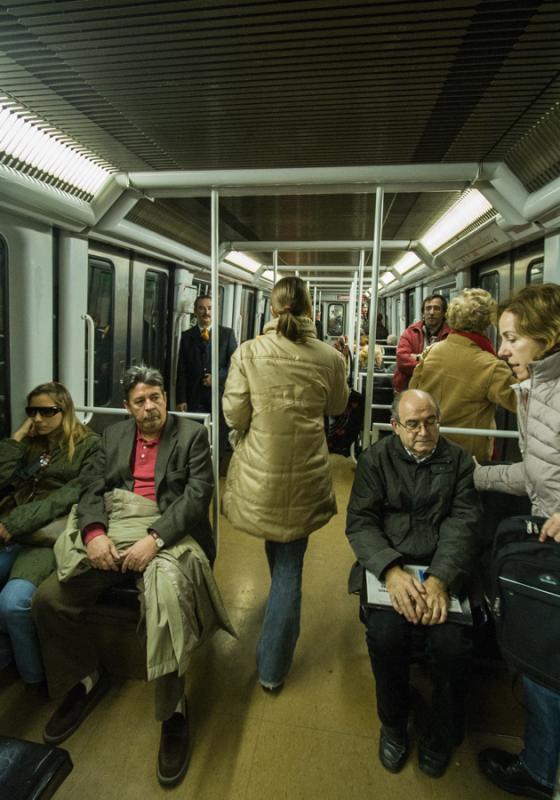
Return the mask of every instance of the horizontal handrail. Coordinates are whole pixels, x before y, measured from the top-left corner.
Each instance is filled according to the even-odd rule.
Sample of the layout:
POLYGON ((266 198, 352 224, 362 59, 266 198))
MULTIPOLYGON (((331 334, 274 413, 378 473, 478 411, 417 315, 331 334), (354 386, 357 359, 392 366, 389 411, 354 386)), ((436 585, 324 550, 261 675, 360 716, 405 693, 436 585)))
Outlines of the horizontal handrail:
MULTIPOLYGON (((518 431, 510 431, 495 429, 485 429, 463 428, 440 426, 439 431, 443 434, 448 434, 468 436, 482 436, 498 438, 507 438, 516 439, 520 437, 518 431)), ((373 423, 372 429, 383 430, 392 430, 392 425, 389 423, 373 423)))
MULTIPOLYGON (((89 412, 110 415, 129 415, 129 412, 124 407, 120 408, 87 406, 75 406, 75 410, 81 412, 89 412)), ((211 419, 211 414, 203 412, 202 413, 194 412, 181 412, 168 410, 168 414, 169 414, 204 422, 206 418, 211 419)))
MULTIPOLYGON (((207 413, 189 412, 168 411, 168 414, 193 420, 202 423, 208 431, 210 443, 212 449, 211 427, 212 428, 211 414, 207 413)), ((116 416, 129 416, 129 412, 124 408, 97 407, 93 406, 76 406, 75 410, 79 412, 86 412, 92 415, 96 414, 100 414, 116 416)))

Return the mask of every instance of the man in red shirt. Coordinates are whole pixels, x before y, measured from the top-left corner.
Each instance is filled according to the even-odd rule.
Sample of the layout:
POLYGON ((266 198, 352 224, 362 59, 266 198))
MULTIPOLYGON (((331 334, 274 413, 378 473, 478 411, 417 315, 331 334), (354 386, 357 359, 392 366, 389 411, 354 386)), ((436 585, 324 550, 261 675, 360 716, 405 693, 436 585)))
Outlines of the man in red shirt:
POLYGON ((402 392, 406 390, 416 365, 425 349, 430 345, 447 337, 451 330, 445 322, 445 315, 447 308, 447 302, 443 296, 435 294, 425 298, 422 305, 423 320, 414 323, 404 330, 400 338, 396 353, 396 367, 392 381, 395 392, 402 392))
MULTIPOLYGON (((109 689, 109 678, 99 667, 96 648, 84 619, 84 611, 93 605, 103 590, 126 581, 131 573, 141 576, 158 553, 187 536, 196 540, 211 564, 215 556, 215 546, 208 518, 208 510, 213 491, 213 476, 207 432, 203 426, 189 420, 168 415, 162 375, 156 370, 142 365, 130 368, 124 378, 125 406, 132 418, 108 427, 104 432, 97 464, 78 505, 78 521, 89 564, 89 570, 72 576, 62 584, 55 573, 38 590, 33 612, 40 640, 49 689, 52 697, 65 697, 45 727, 44 738, 48 743, 59 743, 72 734, 109 689), (115 489, 122 489, 153 502, 154 513, 148 526, 138 517, 138 539, 120 553, 108 534, 109 519, 104 496, 115 489)), ((155 679, 156 718, 163 723, 156 774, 163 785, 177 784, 186 773, 190 752, 190 739, 183 679, 176 670, 155 679)))

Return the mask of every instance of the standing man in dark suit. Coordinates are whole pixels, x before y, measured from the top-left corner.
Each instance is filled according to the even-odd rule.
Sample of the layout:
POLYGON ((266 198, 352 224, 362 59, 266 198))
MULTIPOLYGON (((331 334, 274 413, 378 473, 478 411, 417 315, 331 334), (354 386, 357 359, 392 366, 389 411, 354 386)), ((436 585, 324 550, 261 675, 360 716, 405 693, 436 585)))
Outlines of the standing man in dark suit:
MULTIPOLYGON (((196 325, 182 334, 178 361, 176 391, 176 406, 178 411, 211 413, 211 359, 212 337, 212 299, 207 295, 201 295, 195 300, 194 311, 197 321, 196 325)), ((223 393, 232 354, 238 346, 232 328, 219 326, 219 385, 220 399, 223 393)))
MULTIPOLYGON (((61 584, 56 573, 42 584, 36 595, 32 613, 38 630, 50 694, 64 699, 47 724, 44 733, 46 742, 59 743, 72 734, 109 689, 109 677, 100 670, 96 647, 83 615, 106 589, 128 580, 127 572, 142 576, 158 553, 171 555, 170 548, 187 536, 193 537, 211 564, 215 556, 215 547, 208 516, 209 505, 213 491, 213 476, 206 428, 189 420, 168 416, 162 375, 156 370, 142 365, 130 368, 123 378, 124 404, 132 418, 108 427, 104 432, 97 462, 78 504, 77 521, 85 549, 87 571, 79 572, 61 584), (138 536, 133 545, 119 552, 109 535, 114 518, 110 516, 107 498, 117 489, 138 505, 152 502, 154 513, 148 525, 136 512, 129 515, 137 521, 138 536)), ((188 765, 190 746, 187 710, 183 681, 176 670, 155 679, 156 719, 162 722, 157 775, 163 785, 172 785, 182 779, 188 765)))

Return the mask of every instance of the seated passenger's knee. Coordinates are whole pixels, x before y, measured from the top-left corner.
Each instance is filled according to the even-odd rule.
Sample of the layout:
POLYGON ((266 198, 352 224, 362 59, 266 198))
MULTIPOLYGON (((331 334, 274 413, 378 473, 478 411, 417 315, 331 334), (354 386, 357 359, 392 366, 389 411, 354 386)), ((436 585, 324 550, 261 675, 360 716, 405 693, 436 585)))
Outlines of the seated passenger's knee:
POLYGON ((24 580, 14 579, 8 581, 0 593, 0 617, 5 620, 30 612, 31 602, 35 589, 34 585, 24 580))

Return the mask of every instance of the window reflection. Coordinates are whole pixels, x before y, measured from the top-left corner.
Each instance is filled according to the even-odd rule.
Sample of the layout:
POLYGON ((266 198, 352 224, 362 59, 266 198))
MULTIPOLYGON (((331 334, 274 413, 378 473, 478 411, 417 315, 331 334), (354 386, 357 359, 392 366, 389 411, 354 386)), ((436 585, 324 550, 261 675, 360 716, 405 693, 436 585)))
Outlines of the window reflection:
POLYGON ((114 303, 114 267, 112 262, 90 257, 89 262, 88 291, 88 313, 94 321, 95 328, 94 343, 94 402, 95 406, 107 405, 111 398, 112 377, 113 369, 114 303))
POLYGON ((168 277, 166 273, 152 270, 148 270, 145 275, 144 290, 143 324, 142 337, 142 356, 143 362, 164 372, 167 346, 167 309, 168 277))
POLYGON ((327 330, 327 336, 341 336, 344 332, 344 305, 340 303, 328 303, 327 330))

